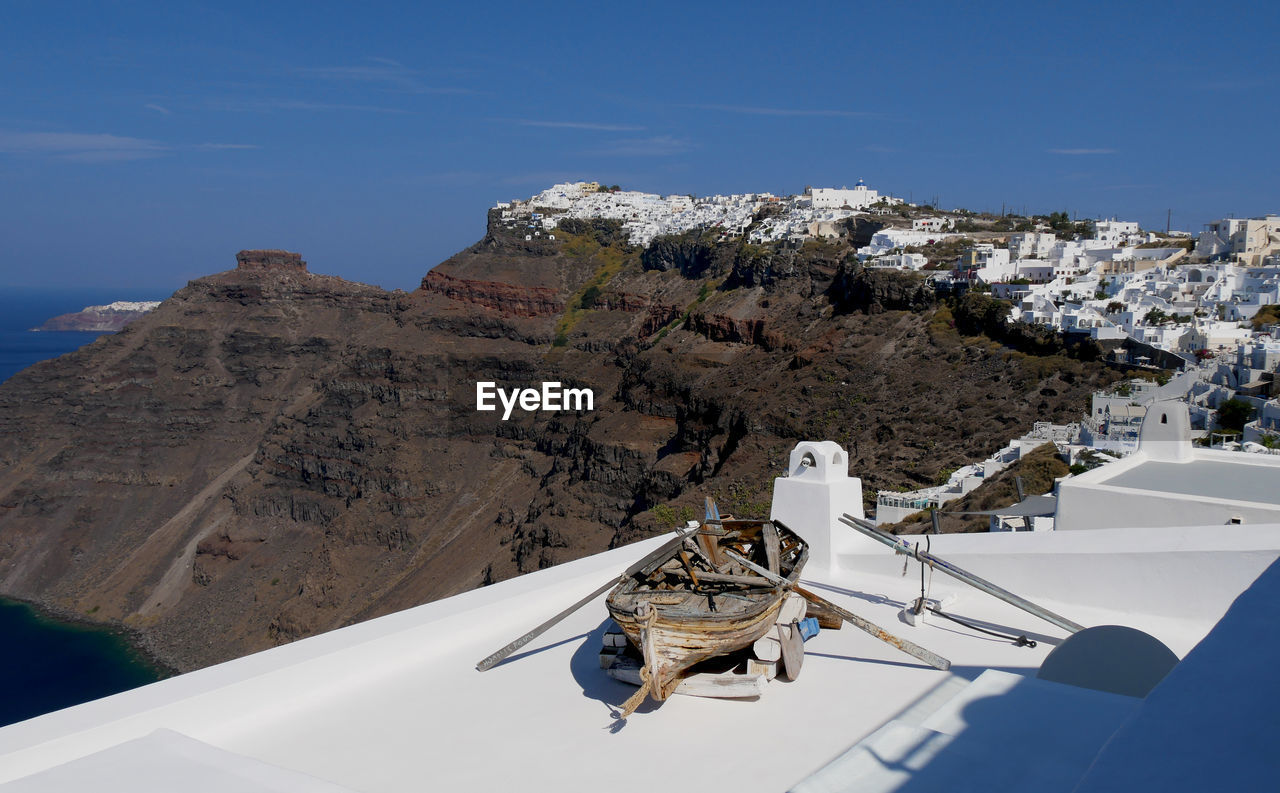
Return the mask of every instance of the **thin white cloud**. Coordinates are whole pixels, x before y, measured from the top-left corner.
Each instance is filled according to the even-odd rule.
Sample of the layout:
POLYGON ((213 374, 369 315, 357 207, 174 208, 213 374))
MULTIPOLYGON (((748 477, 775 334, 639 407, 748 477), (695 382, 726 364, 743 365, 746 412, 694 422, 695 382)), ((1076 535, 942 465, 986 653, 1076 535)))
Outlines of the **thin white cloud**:
POLYGON ((1056 148, 1047 150, 1049 153, 1063 155, 1107 155, 1116 153, 1116 150, 1107 148, 1056 148))
POLYGON ((206 143, 189 146, 171 144, 161 141, 101 133, 37 132, 16 132, 0 130, 0 154, 46 156, 68 161, 92 163, 127 161, 160 157, 182 150, 215 150, 257 148, 250 144, 206 143))
POLYGON ((172 111, 160 105, 152 103, 144 104, 144 108, 157 112, 163 115, 171 115, 172 111))
POLYGON ((584 179, 584 175, 580 172, 558 171, 538 171, 534 172, 517 173, 505 175, 499 180, 500 184, 513 186, 535 184, 548 185, 563 182, 579 181, 584 179))
POLYGON ((605 123, 566 121, 554 121, 519 119, 515 119, 511 122, 520 126, 547 128, 621 132, 626 131, 643 131, 645 127, 632 125, 605 123))
POLYGON ((216 111, 243 112, 300 111, 315 112, 344 112, 394 114, 404 114, 408 112, 400 108, 355 104, 307 101, 303 100, 216 100, 208 103, 209 108, 216 111))
POLYGON ((298 67, 292 70, 297 75, 333 83, 371 85, 385 90, 404 93, 435 94, 472 94, 472 90, 453 86, 441 86, 425 84, 419 71, 407 67, 393 60, 384 58, 368 58, 373 63, 366 65, 307 67, 298 67))
POLYGON ((336 103, 314 102, 295 100, 287 100, 271 103, 272 107, 285 110, 298 110, 326 112, 331 111, 362 112, 397 114, 402 114, 407 111, 401 109, 367 105, 336 103))
POLYGON ((862 150, 871 153, 896 153, 900 151, 900 149, 894 147, 878 144, 871 144, 862 147, 862 150))
POLYGON ((696 109, 751 115, 805 117, 873 117, 879 115, 871 112, 855 111, 836 109, 802 109, 715 104, 690 104, 681 106, 696 109))
POLYGON ((164 154, 170 147, 159 141, 106 134, 96 134, 53 132, 14 132, 0 131, 0 152, 11 154, 40 154, 73 158, 92 156, 114 159, 133 159, 164 154))
POLYGON ((642 138, 621 139, 587 151, 587 154, 606 156, 670 156, 684 153, 695 147, 688 139, 665 135, 642 138))
POLYGON ((68 152, 56 155, 57 159, 71 162, 94 163, 119 162, 154 158, 168 155, 168 150, 86 150, 80 151, 68 152))
POLYGON ((259 149, 260 146, 252 144, 216 143, 201 143, 191 147, 192 149, 202 151, 233 150, 252 150, 259 149))
POLYGON ((1190 90, 1235 94, 1252 92, 1270 87, 1275 81, 1274 77, 1267 76, 1237 77, 1220 76, 1209 79, 1200 79, 1191 81, 1187 86, 1190 90))
POLYGON ((490 173, 472 170, 455 170, 450 171, 423 173, 417 173, 410 176, 404 176, 396 181, 406 184, 439 183, 450 184, 472 184, 491 181, 494 176, 490 173))

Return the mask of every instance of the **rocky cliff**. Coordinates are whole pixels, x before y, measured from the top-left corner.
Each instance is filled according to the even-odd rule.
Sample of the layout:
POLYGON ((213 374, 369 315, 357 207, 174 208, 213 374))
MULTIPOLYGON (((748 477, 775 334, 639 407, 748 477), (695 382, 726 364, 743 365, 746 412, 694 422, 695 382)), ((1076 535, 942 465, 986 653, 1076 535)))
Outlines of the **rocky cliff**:
POLYGON ((866 492, 933 483, 958 464, 986 455, 1038 419, 1072 420, 1105 371, 1077 361, 1015 354, 983 336, 965 337, 919 282, 890 283, 853 266, 848 249, 832 243, 785 250, 673 243, 658 260, 626 247, 608 227, 591 224, 530 240, 492 224, 482 241, 433 269, 414 293, 390 292, 308 272, 297 254, 241 252, 236 269, 194 281, 135 324, 65 357, 33 366, 0 386, 0 593, 139 631, 163 661, 187 670, 472 588, 640 538, 692 513, 707 493, 736 515, 763 515, 786 454, 799 438, 830 438, 845 445, 866 492), (594 411, 477 412, 476 381, 513 388, 553 381, 594 390, 594 411))
POLYGON ((56 316, 47 320, 39 327, 31 330, 51 332, 71 331, 90 332, 117 332, 159 305, 158 302, 139 302, 120 301, 105 305, 88 306, 80 311, 56 316))

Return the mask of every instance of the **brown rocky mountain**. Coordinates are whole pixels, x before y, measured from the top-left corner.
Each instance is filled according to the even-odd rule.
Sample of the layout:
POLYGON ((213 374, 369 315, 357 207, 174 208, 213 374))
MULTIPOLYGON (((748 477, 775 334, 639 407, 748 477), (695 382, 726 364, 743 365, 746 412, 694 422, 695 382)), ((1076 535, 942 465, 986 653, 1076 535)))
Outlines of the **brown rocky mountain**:
POLYGON ((785 455, 799 438, 833 439, 846 446, 867 493, 934 483, 957 465, 986 455, 1039 419, 1074 420, 1090 390, 1111 376, 1093 363, 1016 353, 983 336, 963 337, 930 288, 916 276, 861 269, 840 241, 783 249, 713 243, 696 235, 660 240, 643 252, 622 246, 616 225, 580 222, 531 241, 491 220, 485 239, 430 271, 414 293, 395 292, 310 273, 296 253, 241 252, 237 269, 198 279, 121 332, 18 374, 0 386, 0 592, 56 610, 135 629, 161 660, 185 670, 435 599, 636 539, 691 514, 707 493, 736 515, 763 515, 785 455), (476 412, 477 381, 509 389, 552 381, 595 390, 593 412, 476 412))

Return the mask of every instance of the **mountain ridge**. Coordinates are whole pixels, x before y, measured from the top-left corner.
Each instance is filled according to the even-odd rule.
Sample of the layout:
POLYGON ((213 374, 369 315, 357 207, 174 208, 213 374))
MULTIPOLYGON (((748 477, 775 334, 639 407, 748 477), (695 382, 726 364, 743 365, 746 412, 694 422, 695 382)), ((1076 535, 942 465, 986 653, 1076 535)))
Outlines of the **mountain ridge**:
POLYGON ((484 238, 427 273, 419 290, 395 293, 290 266, 246 266, 193 281, 149 315, 75 353, 31 367, 0 387, 0 593, 139 631, 162 661, 184 671, 646 537, 711 494, 737 514, 764 514, 781 459, 800 438, 831 438, 846 446, 868 492, 930 483, 945 469, 987 454, 1037 418, 1074 419, 1092 386, 1111 377, 1099 366, 1062 358, 1034 360, 982 337, 962 337, 920 277, 861 268, 846 241, 770 247, 722 244, 691 253, 698 265, 683 268, 679 254, 661 262, 621 243, 608 223, 586 224, 527 241, 491 222, 484 238), (477 379, 514 387, 550 380, 595 390, 593 412, 498 415, 474 410, 477 379))

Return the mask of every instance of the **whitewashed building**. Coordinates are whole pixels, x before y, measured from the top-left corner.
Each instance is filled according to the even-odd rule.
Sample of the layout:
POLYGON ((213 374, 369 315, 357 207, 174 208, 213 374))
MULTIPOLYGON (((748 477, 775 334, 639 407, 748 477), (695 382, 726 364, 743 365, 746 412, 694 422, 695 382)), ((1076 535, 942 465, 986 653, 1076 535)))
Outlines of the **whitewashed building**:
POLYGON ((881 201, 888 203, 902 203, 900 199, 893 199, 887 196, 881 196, 878 192, 867 187, 860 179, 854 188, 811 188, 809 192, 812 208, 817 209, 842 209, 861 210, 881 201))

